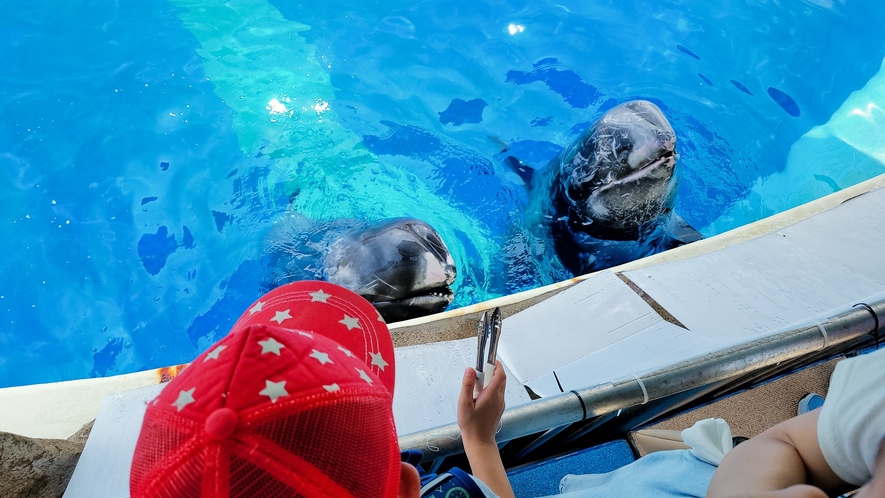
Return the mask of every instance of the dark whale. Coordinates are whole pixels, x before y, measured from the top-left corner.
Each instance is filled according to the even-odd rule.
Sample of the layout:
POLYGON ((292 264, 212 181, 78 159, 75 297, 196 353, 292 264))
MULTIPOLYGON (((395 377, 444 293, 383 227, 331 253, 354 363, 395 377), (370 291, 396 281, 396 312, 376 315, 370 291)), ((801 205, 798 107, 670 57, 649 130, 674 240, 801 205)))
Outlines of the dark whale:
POLYGON ((513 157, 505 160, 530 186, 535 196, 546 196, 544 202, 535 206, 543 217, 541 223, 552 239, 557 255, 563 266, 576 276, 617 265, 700 239, 701 235, 672 210, 679 181, 675 132, 659 108, 651 102, 639 100, 621 104, 609 110, 568 146, 538 175, 513 157))
POLYGON ((276 222, 266 237, 264 247, 262 288, 268 290, 291 281, 309 279, 326 280, 354 291, 371 302, 387 322, 401 321, 443 311, 452 301, 454 296, 451 286, 456 278, 456 271, 451 254, 437 232, 425 222, 411 218, 396 218, 374 223, 340 220, 321 224, 296 213, 289 213, 276 222))

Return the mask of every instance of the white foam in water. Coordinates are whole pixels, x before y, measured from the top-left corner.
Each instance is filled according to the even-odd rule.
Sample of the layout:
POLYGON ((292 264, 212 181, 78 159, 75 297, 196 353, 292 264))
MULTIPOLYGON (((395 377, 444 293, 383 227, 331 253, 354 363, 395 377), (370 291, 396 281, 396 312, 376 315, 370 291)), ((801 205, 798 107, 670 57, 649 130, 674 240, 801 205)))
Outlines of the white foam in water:
POLYGON ((882 68, 863 88, 852 93, 826 124, 811 129, 791 147, 784 170, 758 180, 744 200, 734 205, 732 209, 704 230, 707 235, 718 233, 800 205, 868 179, 885 172, 885 60, 882 68))

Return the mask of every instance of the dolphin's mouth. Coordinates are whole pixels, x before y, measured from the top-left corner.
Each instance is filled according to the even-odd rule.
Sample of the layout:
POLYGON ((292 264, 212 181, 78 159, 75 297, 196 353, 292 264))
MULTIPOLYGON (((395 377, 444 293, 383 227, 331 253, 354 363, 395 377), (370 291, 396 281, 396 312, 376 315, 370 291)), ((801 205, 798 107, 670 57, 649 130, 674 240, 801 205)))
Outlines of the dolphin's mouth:
POLYGON ((611 185, 621 185, 656 175, 661 168, 669 166, 671 170, 664 172, 668 180, 672 173, 672 169, 678 156, 675 151, 665 151, 658 155, 655 160, 623 177, 612 182, 604 187, 605 189, 611 185))
POLYGON ((634 170, 622 177, 613 177, 613 175, 590 182, 585 183, 570 177, 565 194, 573 206, 581 203, 581 198, 590 199, 605 196, 609 192, 639 181, 648 180, 655 182, 669 182, 673 175, 678 154, 672 150, 667 150, 659 153, 654 159, 643 166, 634 170))
POLYGON ((396 298, 389 296, 373 296, 369 300, 388 323, 429 315, 443 311, 454 300, 454 294, 451 288, 447 286, 442 286, 411 294, 407 296, 396 298))
POLYGON ((668 197, 673 190, 673 176, 678 155, 673 151, 662 151, 653 160, 622 177, 610 180, 594 189, 582 199, 573 197, 571 192, 567 193, 570 203, 570 211, 575 215, 568 218, 569 224, 574 232, 582 232, 599 239, 610 240, 634 240, 639 237, 640 228, 643 224, 659 215, 668 197))

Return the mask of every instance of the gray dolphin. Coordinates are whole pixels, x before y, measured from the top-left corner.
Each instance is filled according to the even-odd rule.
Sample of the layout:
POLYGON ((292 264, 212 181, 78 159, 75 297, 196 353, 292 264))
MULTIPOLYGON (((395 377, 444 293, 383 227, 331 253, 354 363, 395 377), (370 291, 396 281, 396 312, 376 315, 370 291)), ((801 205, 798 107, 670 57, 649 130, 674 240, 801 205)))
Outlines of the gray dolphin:
POLYGON ((388 323, 423 316, 442 311, 452 302, 454 295, 451 287, 456 277, 456 270, 452 256, 438 233, 428 223, 412 218, 398 218, 371 223, 343 220, 327 223, 318 223, 298 214, 290 213, 277 221, 266 238, 264 260, 265 274, 262 287, 269 289, 294 280, 313 279, 326 280, 354 291, 370 301, 388 323))
POLYGON ((609 110, 557 156, 542 173, 535 175, 529 167, 509 157, 505 160, 532 188, 535 195, 546 195, 550 198, 541 208, 559 259, 568 270, 577 275, 613 266, 700 239, 701 235, 673 211, 679 180, 675 131, 659 108, 650 101, 638 100, 621 104, 609 110))
POLYGON ((641 100, 624 103, 609 110, 578 139, 565 149, 558 160, 558 178, 554 187, 558 202, 567 209, 573 229, 587 233, 601 239, 620 240, 634 240, 640 238, 640 229, 649 222, 671 211, 678 184, 676 142, 676 133, 659 108, 651 102, 641 100))

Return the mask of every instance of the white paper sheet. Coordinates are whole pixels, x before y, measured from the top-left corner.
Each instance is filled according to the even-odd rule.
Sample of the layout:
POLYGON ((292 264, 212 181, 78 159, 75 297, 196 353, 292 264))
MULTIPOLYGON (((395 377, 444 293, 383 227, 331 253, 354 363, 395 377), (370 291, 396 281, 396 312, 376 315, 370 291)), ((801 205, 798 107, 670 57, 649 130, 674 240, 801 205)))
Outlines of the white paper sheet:
POLYGON ((135 448, 148 402, 156 397, 166 384, 161 384, 108 395, 102 405, 86 444, 65 493, 63 498, 128 498, 130 469, 135 448))
POLYGON ((649 327, 658 325, 664 321, 649 305, 613 273, 604 271, 542 302, 504 320, 498 353, 501 359, 520 381, 535 389, 536 385, 531 382, 557 369, 601 350, 649 327))
POLYGON ((878 214, 885 211, 885 188, 851 200, 831 210, 774 233, 716 252, 685 260, 624 273, 693 332, 712 338, 744 337, 750 339, 808 321, 813 317, 836 312, 885 291, 885 259, 881 256, 885 243, 885 217, 878 214))
MULTIPOLYGON (((477 343, 475 337, 460 340, 439 342, 395 349, 396 363, 396 384, 394 398, 394 413, 398 435, 404 435, 456 422, 457 418, 457 400, 460 392, 462 379, 466 368, 475 366, 477 343)), ((505 401, 509 408, 530 401, 528 394, 509 369, 505 366, 508 377, 505 401)))
POLYGON ((579 389, 605 383, 620 378, 655 370, 683 361, 688 358, 726 347, 741 340, 713 339, 702 336, 667 322, 662 322, 657 325, 643 330, 598 352, 557 369, 556 373, 564 391, 579 389))

